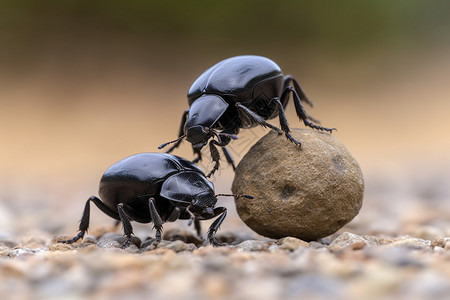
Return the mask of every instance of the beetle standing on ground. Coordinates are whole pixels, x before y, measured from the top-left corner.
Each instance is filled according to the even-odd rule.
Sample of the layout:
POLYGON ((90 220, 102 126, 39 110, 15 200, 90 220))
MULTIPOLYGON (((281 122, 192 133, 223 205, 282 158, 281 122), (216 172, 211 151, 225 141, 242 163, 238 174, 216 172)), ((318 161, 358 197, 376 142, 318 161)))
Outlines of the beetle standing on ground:
POLYGON ((126 158, 112 165, 104 174, 100 181, 99 192, 101 200, 93 195, 86 202, 82 217, 80 222, 78 235, 71 239, 62 242, 73 243, 82 238, 89 227, 90 211, 90 204, 91 200, 102 212, 114 219, 122 222, 126 240, 122 247, 124 248, 130 245, 133 229, 130 221, 145 223, 153 222, 156 233, 156 243, 161 241, 162 226, 164 222, 173 222, 179 219, 187 219, 194 222, 197 233, 201 238, 201 231, 200 220, 207 220, 219 216, 210 226, 207 235, 208 241, 215 246, 221 245, 215 240, 215 234, 226 217, 227 209, 223 207, 215 207, 217 200, 217 196, 237 196, 249 198, 254 198, 248 195, 230 195, 224 194, 214 195, 214 185, 205 178, 205 174, 193 163, 180 157, 164 153, 141 153, 126 158))
POLYGON ((289 127, 284 110, 292 92, 296 113, 305 125, 314 129, 326 131, 331 133, 335 128, 330 129, 317 125, 319 122, 306 114, 302 102, 312 105, 305 95, 296 80, 289 75, 284 76, 278 65, 270 59, 259 56, 248 55, 229 58, 218 63, 207 70, 194 82, 188 93, 188 103, 190 108, 183 113, 178 139, 158 146, 159 150, 171 143, 176 143, 166 152, 171 153, 181 142, 184 137, 190 142, 197 158, 192 161, 195 163, 201 160, 201 149, 209 142, 209 147, 214 165, 207 177, 211 176, 219 167, 220 154, 215 145, 221 146, 227 161, 235 168, 233 160, 229 152, 225 147, 232 139, 236 139, 240 128, 249 128, 259 125, 270 128, 285 136, 296 145, 301 146, 300 142, 291 136, 289 127), (281 130, 265 121, 276 117, 277 114, 279 117, 281 130))

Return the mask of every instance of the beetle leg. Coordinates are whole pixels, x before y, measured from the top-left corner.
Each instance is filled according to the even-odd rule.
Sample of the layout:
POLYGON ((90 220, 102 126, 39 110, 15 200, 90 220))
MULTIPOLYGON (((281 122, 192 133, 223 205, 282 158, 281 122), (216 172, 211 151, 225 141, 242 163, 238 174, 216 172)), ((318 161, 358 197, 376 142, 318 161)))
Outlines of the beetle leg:
MULTIPOLYGON (((309 100, 305 94, 296 80, 290 75, 287 75, 283 78, 285 78, 283 87, 283 91, 288 87, 291 81, 293 82, 294 88, 298 95, 301 101, 306 103, 310 106, 313 107, 313 103, 309 100)), ((305 114, 308 119, 314 123, 319 124, 321 124, 321 122, 313 117, 307 114, 305 114)))
POLYGON ((60 241, 60 242, 69 244, 74 243, 80 239, 82 239, 87 231, 89 226, 90 216, 90 201, 94 202, 95 205, 103 212, 109 216, 117 220, 120 220, 119 215, 107 206, 98 198, 94 196, 92 196, 86 201, 79 227, 79 233, 73 238, 69 240, 60 241))
POLYGON ((289 92, 292 92, 294 100, 294 104, 298 117, 304 122, 305 126, 311 127, 312 128, 318 130, 326 131, 332 133, 333 130, 336 130, 336 128, 328 128, 313 124, 313 123, 309 121, 310 117, 307 115, 301 102, 301 99, 294 88, 290 86, 288 86, 283 92, 281 97, 281 101, 284 102, 284 98, 289 97, 289 92))
POLYGON ((84 238, 85 233, 88 229, 89 225, 90 213, 90 197, 86 202, 80 222, 79 229, 79 233, 74 237, 72 239, 60 241, 61 243, 65 243, 70 244, 74 243, 80 239, 84 238))
POLYGON ((290 75, 286 75, 284 78, 283 92, 288 86, 292 80, 295 90, 299 96, 300 99, 304 102, 313 107, 313 103, 309 100, 305 94, 296 80, 290 75))
POLYGON ((214 174, 218 169, 220 165, 219 159, 220 161, 220 156, 219 152, 215 146, 217 143, 215 140, 211 140, 209 143, 210 151, 212 160, 214 163, 213 169, 210 171, 206 177, 208 178, 214 174))
POLYGON ((197 163, 202 160, 202 155, 200 150, 195 148, 196 147, 192 147, 194 154, 194 155, 198 155, 197 156, 193 161, 192 159, 192 163, 195 163, 193 164, 197 163))
POLYGON ((99 198, 93 196, 89 198, 89 201, 91 201, 104 213, 110 217, 118 221, 120 221, 120 219, 119 214, 111 209, 100 200, 99 198))
POLYGON ((319 125, 320 123, 321 125, 321 121, 315 118, 308 114, 305 114, 308 120, 309 120, 314 123, 319 125))
POLYGON ((130 220, 129 216, 126 214, 123 203, 119 203, 117 206, 118 212, 123 225, 124 233, 125 237, 126 235, 126 240, 122 246, 123 249, 128 247, 130 245, 132 237, 131 236, 133 233, 133 229, 130 220))
POLYGON ((200 221, 196 218, 195 214, 190 211, 191 205, 190 205, 186 208, 186 212, 191 216, 189 220, 187 225, 190 226, 194 221, 194 226, 197 233, 199 239, 202 240, 203 240, 203 238, 201 232, 201 226, 200 221))
POLYGON ((191 209, 191 205, 190 204, 187 208, 186 206, 186 211, 190 216, 189 220, 187 225, 190 226, 191 226, 193 221, 196 220, 196 217, 194 213, 192 211, 191 213, 190 207, 191 209))
POLYGON ((227 209, 224 207, 216 207, 214 210, 214 216, 216 216, 220 215, 211 225, 208 230, 207 237, 211 245, 215 246, 219 246, 223 245, 219 243, 215 240, 215 235, 225 218, 227 214, 227 209))
POLYGON ((236 107, 246 114, 247 115, 255 122, 260 125, 264 127, 267 127, 275 131, 280 134, 284 133, 283 132, 283 131, 267 122, 260 116, 246 107, 240 103, 236 103, 236 107))
POLYGON ((156 243, 158 243, 161 241, 162 233, 162 224, 164 223, 155 206, 155 200, 154 198, 150 198, 149 201, 149 209, 153 224, 154 224, 154 228, 156 231, 155 237, 156 239, 156 243))
POLYGON ((180 211, 179 207, 175 207, 171 213, 167 218, 167 222, 172 222, 176 221, 179 217, 181 212, 180 211))
POLYGON ((234 171, 236 170, 236 167, 233 159, 230 152, 229 151, 226 147, 222 147, 222 150, 228 163, 231 165, 234 171))
POLYGON ((297 146, 301 146, 301 142, 300 142, 294 138, 292 136, 290 133, 290 129, 282 104, 278 98, 275 98, 271 100, 274 101, 275 101, 278 107, 279 117, 281 129, 284 131, 286 137, 297 146))
POLYGON ((204 240, 203 239, 201 231, 201 224, 199 220, 197 219, 194 220, 194 225, 197 235, 200 240, 204 240))
MULTIPOLYGON (((179 132, 178 136, 180 137, 184 135, 184 126, 186 122, 189 111, 189 109, 188 109, 184 111, 181 119, 181 123, 180 125, 179 132)), ((182 139, 180 139, 173 144, 166 152, 166 153, 170 153, 180 145, 182 141, 182 139)))

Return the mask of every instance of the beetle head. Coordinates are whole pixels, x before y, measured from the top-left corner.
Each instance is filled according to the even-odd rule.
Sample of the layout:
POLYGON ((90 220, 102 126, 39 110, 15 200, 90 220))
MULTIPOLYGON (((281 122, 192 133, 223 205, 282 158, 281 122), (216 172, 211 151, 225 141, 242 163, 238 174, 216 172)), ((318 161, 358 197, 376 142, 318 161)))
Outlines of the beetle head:
POLYGON ((193 171, 185 171, 183 172, 177 173, 167 178, 164 182, 161 189, 160 195, 165 198, 175 203, 179 206, 189 207, 189 210, 194 214, 198 216, 202 215, 204 216, 213 214, 215 205, 217 201, 217 199, 214 193, 214 187, 212 183, 206 179, 203 174, 193 171))
POLYGON ((214 193, 207 192, 207 193, 200 194, 194 199, 189 207, 189 211, 191 211, 194 215, 199 216, 206 217, 211 216, 211 218, 214 214, 214 206, 216 205, 217 199, 214 194, 214 193))
POLYGON ((229 105, 223 98, 217 95, 209 94, 204 94, 193 102, 189 110, 189 114, 185 126, 186 139, 198 150, 202 149, 207 143, 210 138, 215 134, 217 134, 214 129, 217 122, 226 110, 229 105))

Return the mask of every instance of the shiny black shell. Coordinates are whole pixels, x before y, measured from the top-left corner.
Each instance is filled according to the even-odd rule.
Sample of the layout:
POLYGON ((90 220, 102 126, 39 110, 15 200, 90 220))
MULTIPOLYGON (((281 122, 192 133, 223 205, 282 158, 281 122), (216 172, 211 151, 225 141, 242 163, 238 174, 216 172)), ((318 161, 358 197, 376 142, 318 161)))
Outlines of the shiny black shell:
MULTIPOLYGON (((116 163, 106 170, 100 181, 99 190, 100 197, 105 204, 113 210, 117 212, 117 206, 120 202, 126 204, 134 209, 133 219, 139 222, 151 222, 148 206, 148 201, 149 197, 154 197, 158 203, 166 203, 163 205, 170 205, 166 199, 161 199, 160 195, 162 186, 167 178, 180 173, 192 174, 193 173, 198 174, 198 178, 206 180, 205 175, 201 169, 191 162, 183 158, 165 153, 141 153, 126 158, 116 163)), ((161 211, 167 210, 169 207, 163 208, 161 206, 161 211)), ((187 179, 185 184, 191 186, 187 179)))
POLYGON ((277 111, 275 108, 263 107, 258 107, 258 105, 268 105, 269 101, 275 97, 280 97, 283 86, 283 74, 279 66, 274 62, 266 57, 251 55, 243 55, 229 58, 219 62, 207 70, 193 83, 188 92, 188 102, 190 106, 196 99, 205 94, 215 94, 221 96, 231 105, 237 102, 240 102, 266 119, 270 119, 276 116, 277 111))

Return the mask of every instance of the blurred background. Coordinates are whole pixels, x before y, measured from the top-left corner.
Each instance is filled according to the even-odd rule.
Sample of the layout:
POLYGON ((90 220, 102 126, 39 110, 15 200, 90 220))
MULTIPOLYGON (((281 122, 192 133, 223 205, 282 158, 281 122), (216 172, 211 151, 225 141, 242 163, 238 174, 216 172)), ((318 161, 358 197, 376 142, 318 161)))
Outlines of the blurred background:
MULTIPOLYGON (((365 176, 366 186, 365 202, 359 216, 346 229, 361 233, 414 234, 428 226, 448 236, 450 229, 449 179, 450 175, 449 103, 450 89, 450 2, 444 0, 312 1, 205 1, 152 1, 2 0, 0 6, 0 225, 3 234, 15 234, 34 228, 57 234, 75 233, 84 202, 90 195, 96 195, 100 177, 111 164, 134 153, 156 151, 159 144, 176 138, 182 112, 187 108, 186 94, 193 81, 206 69, 224 58, 244 54, 256 54, 269 57, 279 64, 285 74, 291 74, 299 81, 307 95, 316 105, 307 112, 322 121, 323 126, 339 128, 334 136, 344 144, 359 162, 365 176)), ((238 162, 253 143, 268 131, 260 128, 243 132, 231 148, 238 162)), ((234 174, 225 163, 214 179, 217 192, 229 192, 234 174)), ((227 230, 244 226, 233 212, 221 228, 227 230)), ((291 102, 286 110, 291 127, 302 127, 291 102)), ((111 220, 93 208, 91 224, 103 224, 111 220)), ((175 154, 191 158, 193 153, 185 141, 175 154)), ((205 153, 204 169, 208 168, 209 153, 205 153)))

